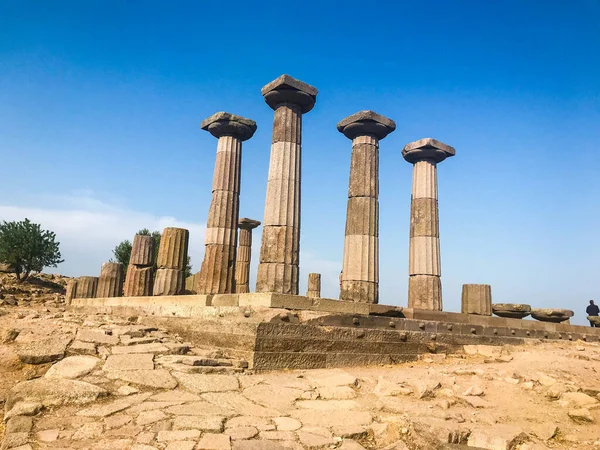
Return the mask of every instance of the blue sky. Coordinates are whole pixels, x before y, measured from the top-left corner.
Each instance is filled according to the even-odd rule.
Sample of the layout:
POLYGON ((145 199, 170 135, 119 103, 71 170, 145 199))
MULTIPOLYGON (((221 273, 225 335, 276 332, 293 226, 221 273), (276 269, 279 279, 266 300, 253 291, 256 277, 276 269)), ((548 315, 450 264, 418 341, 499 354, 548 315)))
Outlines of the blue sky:
MULTIPOLYGON (((323 295, 336 298, 342 255, 351 144, 334 126, 339 120, 361 109, 372 109, 397 121, 397 130, 380 143, 380 302, 406 306, 411 166, 400 157, 405 143, 424 137, 433 137, 455 147, 458 155, 442 163, 438 170, 444 303, 447 310, 459 311, 461 283, 491 283, 494 302, 523 302, 538 307, 566 307, 577 311, 575 322, 584 323, 583 311, 590 298, 600 299, 600 161, 600 0, 562 1, 556 0, 355 2, 307 1, 295 4, 276 2, 113 1, 104 0, 40 2, 5 0, 0 2, 0 161, 1 174, 0 219, 13 220, 28 217, 57 232, 67 261, 56 270, 69 275, 95 275, 115 244, 144 227, 185 226, 191 229, 191 252, 195 271, 199 270, 203 252, 203 232, 209 205, 216 140, 198 128, 201 120, 222 109, 257 121, 258 131, 244 146, 240 215, 262 220, 273 113, 260 96, 260 87, 285 72, 320 89, 315 109, 304 116, 301 257, 302 290, 309 271, 323 273, 323 295)), ((255 234, 254 275, 260 240, 260 229, 255 234)))

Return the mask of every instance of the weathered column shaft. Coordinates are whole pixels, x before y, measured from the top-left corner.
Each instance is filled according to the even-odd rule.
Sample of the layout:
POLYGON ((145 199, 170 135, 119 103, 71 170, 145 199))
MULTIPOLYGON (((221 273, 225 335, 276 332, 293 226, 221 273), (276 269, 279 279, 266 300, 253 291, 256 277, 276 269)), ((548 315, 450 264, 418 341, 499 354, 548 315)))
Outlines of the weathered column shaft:
POLYGON ((236 293, 249 293, 249 277, 251 256, 252 236, 252 229, 240 228, 239 233, 239 243, 237 251, 236 271, 235 273, 236 293))
POLYGON ((97 293, 97 298, 121 297, 123 292, 123 281, 124 276, 123 271, 123 265, 119 263, 115 263, 107 262, 102 265, 101 272, 98 284, 97 293))
POLYGON ((321 297, 321 273, 308 273, 308 287, 306 297, 316 298, 321 297))
POLYGON ((82 276, 77 279, 76 287, 76 291, 75 298, 95 298, 97 293, 98 281, 98 277, 86 276, 82 276))
POLYGON ((313 109, 318 91, 314 87, 286 75, 282 75, 262 88, 262 93, 266 103, 274 110, 272 141, 261 246, 256 288, 256 292, 271 292, 298 295, 299 270, 300 228, 301 151, 302 115, 313 109))
POLYGON ((462 313, 492 316, 492 301, 491 286, 484 284, 464 284, 462 287, 462 299, 461 311, 462 313))
POLYGON ((209 132, 218 139, 215 166, 212 187, 212 198, 208 216, 205 243, 205 254, 201 269, 196 279, 197 292, 201 294, 235 293, 235 274, 241 169, 242 147, 242 142, 252 137, 256 129, 256 123, 250 119, 224 112, 218 112, 202 122, 201 128, 209 132))
POLYGON ((378 176, 379 144, 378 139, 372 136, 360 136, 353 138, 345 236, 342 275, 341 300, 369 303, 378 303, 378 280, 379 276, 378 259, 379 246, 378 241, 378 189, 378 176))
POLYGON ((140 266, 152 266, 154 261, 154 252, 155 248, 154 244, 155 242, 153 236, 141 235, 136 234, 134 237, 130 257, 129 264, 134 264, 140 266))
POLYGON ((138 266, 129 263, 124 288, 124 297, 145 296, 151 296, 153 291, 153 266, 148 267, 138 266))
POLYGON ((338 123, 337 129, 352 141, 352 145, 343 262, 340 285, 340 300, 366 303, 378 303, 379 260, 379 141, 395 130, 395 122, 370 110, 356 112, 338 123))
POLYGON ((405 159, 414 165, 413 170, 410 225, 409 268, 409 283, 408 306, 417 309, 442 310, 441 263, 440 254, 437 178, 437 164, 449 157, 454 156, 455 152, 454 148, 433 139, 427 138, 406 145, 402 153, 405 159))
POLYGON ((233 136, 223 136, 218 139, 217 153, 212 190, 212 199, 209 211, 205 241, 206 246, 204 259, 200 273, 198 292, 206 294, 215 293, 235 293, 235 258, 237 242, 237 227, 239 208, 240 176, 242 142, 233 136))
POLYGON ((154 279, 153 295, 179 295, 184 293, 184 277, 187 260, 189 236, 189 231, 181 228, 165 228, 162 234, 158 254, 157 265, 158 267, 154 279))
POLYGON ((300 234, 301 135, 302 115, 300 108, 291 104, 283 104, 276 109, 273 130, 273 137, 268 178, 259 267, 257 285, 257 292, 275 292, 291 294, 298 294, 298 278, 300 234))
POLYGON ((71 305, 73 297, 74 298, 76 298, 77 280, 77 279, 72 278, 67 281, 65 298, 65 302, 66 306, 71 305))

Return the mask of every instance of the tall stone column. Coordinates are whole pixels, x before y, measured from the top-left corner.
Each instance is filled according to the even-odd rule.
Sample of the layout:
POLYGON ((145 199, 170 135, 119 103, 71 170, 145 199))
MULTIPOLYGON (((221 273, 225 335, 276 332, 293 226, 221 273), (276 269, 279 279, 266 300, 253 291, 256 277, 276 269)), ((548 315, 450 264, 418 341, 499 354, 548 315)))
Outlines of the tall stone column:
POLYGON ((378 303, 379 255, 378 235, 379 221, 379 205, 378 201, 379 179, 379 141, 395 130, 395 122, 372 111, 357 112, 338 123, 337 129, 352 141, 352 150, 345 235, 340 300, 367 303, 378 303))
POLYGON ((463 284, 462 288, 461 305, 461 313, 491 316, 492 314, 492 301, 491 286, 484 284, 463 284))
POLYGON ((154 280, 153 293, 154 296, 168 295, 181 295, 184 291, 184 276, 187 260, 189 236, 189 231, 186 229, 169 227, 164 229, 161 238, 157 260, 157 269, 154 280))
POLYGON ((321 273, 308 273, 308 285, 306 297, 317 298, 321 297, 321 273))
POLYGON ((433 310, 442 310, 441 268, 440 255, 438 210, 437 177, 437 164, 443 161, 447 158, 455 155, 455 149, 434 139, 426 138, 408 144, 404 147, 402 154, 405 160, 414 165, 413 172, 410 231, 409 262, 409 281, 408 304, 410 308, 433 310))
POLYGON ((207 227, 205 241, 205 255, 197 281, 197 293, 203 294, 235 293, 235 265, 237 241, 237 231, 239 212, 240 179, 242 148, 242 142, 251 138, 256 130, 256 123, 251 120, 235 115, 224 112, 218 112, 202 122, 201 128, 209 132, 218 139, 216 160, 212 188, 212 199, 208 215, 207 227))
POLYGON ((124 285, 124 297, 139 296, 152 296, 153 287, 155 247, 154 238, 151 236, 135 234, 133 241, 132 249, 124 285))
POLYGON ((123 294, 123 265, 120 263, 107 262, 102 265, 101 272, 98 283, 97 293, 97 297, 101 298, 116 297, 121 297, 123 294))
POLYGON ((300 221, 301 146, 302 115, 310 111, 316 103, 317 89, 287 75, 283 75, 262 88, 262 93, 266 102, 274 111, 274 118, 271 150, 263 226, 261 248, 256 287, 256 292, 271 292, 298 295, 299 269, 300 221))
POLYGON ((239 242, 237 250, 237 256, 235 272, 236 293, 249 293, 249 278, 251 257, 252 237, 252 230, 260 225, 260 221, 254 220, 247 218, 243 218, 238 221, 239 233, 239 242))

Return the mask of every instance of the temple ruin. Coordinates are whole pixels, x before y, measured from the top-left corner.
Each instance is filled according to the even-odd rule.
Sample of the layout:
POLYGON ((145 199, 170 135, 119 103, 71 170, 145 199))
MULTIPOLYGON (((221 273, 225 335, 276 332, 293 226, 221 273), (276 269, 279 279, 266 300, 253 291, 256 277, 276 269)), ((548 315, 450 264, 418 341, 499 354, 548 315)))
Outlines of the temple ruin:
POLYGON ((239 217, 242 142, 251 138, 257 128, 255 121, 221 111, 202 121, 201 128, 217 138, 217 151, 205 239, 206 249, 200 272, 185 280, 189 234, 184 228, 166 228, 162 234, 156 262, 153 237, 136 235, 125 278, 120 264, 105 263, 99 277, 82 276, 68 285, 67 300, 73 308, 138 318, 141 323, 168 327, 191 341, 235 350, 245 355, 252 369, 315 368, 414 361, 419 354, 458 351, 464 344, 521 344, 527 339, 554 339, 600 341, 600 329, 569 325, 572 310, 533 308, 528 304, 492 303, 491 286, 484 284, 463 284, 461 313, 443 311, 438 202, 437 165, 457 153, 454 148, 430 137, 406 144, 401 154, 413 167, 409 246, 408 307, 379 304, 379 142, 396 129, 394 121, 370 110, 360 111, 340 121, 336 129, 352 142, 352 148, 339 299, 321 298, 321 274, 309 273, 306 297, 299 294, 301 201, 302 116, 314 108, 318 89, 284 74, 261 89, 264 100, 274 112, 271 150, 255 293, 250 291, 250 271, 252 232, 262 222, 239 217), (522 320, 531 314, 533 320, 522 320))

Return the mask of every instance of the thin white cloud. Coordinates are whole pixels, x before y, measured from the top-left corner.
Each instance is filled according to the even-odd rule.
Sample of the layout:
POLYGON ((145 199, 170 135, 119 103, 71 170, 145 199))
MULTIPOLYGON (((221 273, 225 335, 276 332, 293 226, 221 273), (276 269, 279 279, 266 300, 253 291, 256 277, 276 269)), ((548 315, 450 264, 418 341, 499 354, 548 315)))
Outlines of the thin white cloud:
POLYGON ((27 218, 36 223, 41 224, 42 228, 55 231, 64 261, 58 268, 46 269, 47 272, 58 272, 68 276, 98 275, 102 264, 112 258, 112 249, 121 241, 127 239, 131 240, 139 229, 161 230, 167 227, 180 227, 190 230, 190 245, 189 250, 194 270, 199 270, 204 251, 205 224, 185 222, 172 217, 153 215, 106 203, 94 197, 92 192, 82 191, 69 196, 45 196, 54 201, 43 203, 53 205, 63 205, 59 208, 0 205, 0 220, 12 221, 27 218))

